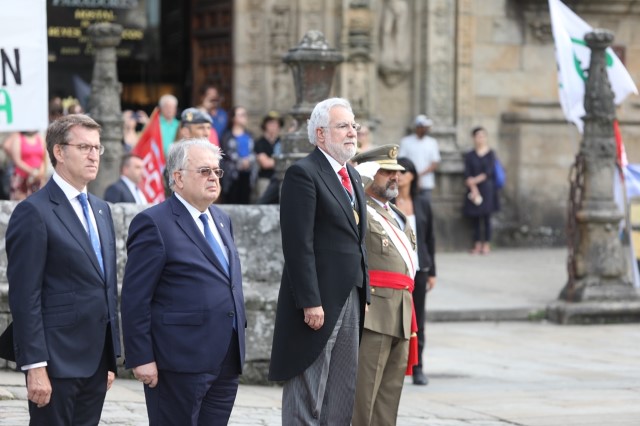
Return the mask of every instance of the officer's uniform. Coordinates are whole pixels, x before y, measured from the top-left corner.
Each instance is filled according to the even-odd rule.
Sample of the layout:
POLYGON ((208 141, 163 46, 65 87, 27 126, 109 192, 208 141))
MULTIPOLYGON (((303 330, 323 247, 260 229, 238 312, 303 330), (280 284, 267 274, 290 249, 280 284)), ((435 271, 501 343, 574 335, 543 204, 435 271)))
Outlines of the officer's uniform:
MULTIPOLYGON (((380 215, 376 217, 368 210, 366 242, 368 264, 371 281, 371 302, 365 315, 364 330, 360 347, 356 398, 352 422, 353 426, 370 425, 395 425, 398 407, 407 366, 413 307, 412 297, 413 275, 400 250, 416 252, 416 237, 403 213, 392 204, 387 204, 402 220, 403 224, 398 224, 393 214, 386 210, 375 200, 367 195, 367 207, 380 215), (381 224, 380 219, 384 220, 393 227, 392 231, 406 236, 409 247, 397 247, 389 233, 381 224), (386 276, 392 281, 396 277, 405 278, 406 284, 401 280, 395 284, 395 288, 387 287, 386 276)), ((404 170, 397 162, 397 145, 387 145, 356 156, 353 160, 358 162, 377 161, 382 169, 404 170)))

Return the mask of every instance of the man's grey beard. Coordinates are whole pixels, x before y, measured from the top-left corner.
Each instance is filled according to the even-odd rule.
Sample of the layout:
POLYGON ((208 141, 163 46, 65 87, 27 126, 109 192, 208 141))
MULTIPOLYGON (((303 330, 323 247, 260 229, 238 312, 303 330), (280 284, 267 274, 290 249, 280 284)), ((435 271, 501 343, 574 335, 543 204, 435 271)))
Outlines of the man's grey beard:
POLYGON ((372 183, 371 189, 374 194, 379 197, 387 200, 388 201, 397 197, 399 192, 398 188, 392 189, 388 187, 384 188, 374 183, 372 183))

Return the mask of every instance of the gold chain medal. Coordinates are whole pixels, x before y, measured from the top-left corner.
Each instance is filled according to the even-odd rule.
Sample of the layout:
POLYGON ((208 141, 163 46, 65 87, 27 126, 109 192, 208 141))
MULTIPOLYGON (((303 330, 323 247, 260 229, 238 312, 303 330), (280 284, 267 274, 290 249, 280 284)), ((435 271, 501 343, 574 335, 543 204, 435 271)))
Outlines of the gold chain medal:
POLYGON ((353 207, 353 211, 356 224, 359 225, 360 218, 358 213, 355 208, 356 207, 353 207))

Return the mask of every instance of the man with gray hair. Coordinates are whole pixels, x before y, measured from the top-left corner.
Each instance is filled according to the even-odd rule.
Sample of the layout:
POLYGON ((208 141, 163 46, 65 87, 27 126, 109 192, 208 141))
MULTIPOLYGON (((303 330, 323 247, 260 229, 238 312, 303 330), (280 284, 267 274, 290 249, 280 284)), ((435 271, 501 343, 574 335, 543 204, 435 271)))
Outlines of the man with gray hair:
POLYGON ((282 412, 282 425, 350 425, 355 393, 359 337, 362 332, 365 302, 370 299, 366 260, 365 238, 366 228, 366 204, 360 176, 347 161, 356 153, 356 132, 360 129, 347 99, 331 98, 316 104, 308 124, 309 141, 317 147, 305 158, 295 163, 287 170, 282 184, 280 218, 284 258, 285 262, 278 301, 269 376, 272 381, 284 381, 282 412))
POLYGON ((160 110, 159 118, 163 149, 166 159, 168 156, 169 150, 171 146, 176 139, 180 125, 180 121, 176 118, 178 102, 177 98, 171 94, 166 94, 160 97, 158 105, 160 110))
POLYGON ((227 424, 236 396, 245 353, 245 316, 240 261, 234 242, 232 225, 229 216, 213 204, 220 194, 220 179, 224 175, 219 166, 221 151, 205 138, 184 140, 171 146, 168 158, 169 185, 174 194, 165 201, 138 214, 131 222, 127 244, 128 259, 125 269, 122 292, 122 315, 124 342, 127 348, 126 365, 143 384, 150 424, 186 425, 227 424))

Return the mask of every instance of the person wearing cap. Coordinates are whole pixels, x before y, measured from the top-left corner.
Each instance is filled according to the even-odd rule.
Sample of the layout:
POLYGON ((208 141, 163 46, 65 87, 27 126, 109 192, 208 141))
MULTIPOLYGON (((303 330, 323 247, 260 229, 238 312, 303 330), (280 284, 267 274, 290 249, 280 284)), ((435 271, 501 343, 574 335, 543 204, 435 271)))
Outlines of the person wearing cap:
POLYGON ((280 148, 280 132, 284 124, 281 116, 275 111, 271 111, 263 118, 261 126, 263 132, 263 136, 255 142, 254 151, 256 156, 256 160, 259 167, 256 188, 257 199, 261 197, 268 186, 275 172, 275 163, 274 154, 277 154, 280 148))
POLYGON ((214 145, 219 146, 218 136, 216 132, 212 127, 212 120, 208 113, 204 112, 200 109, 191 107, 184 110, 181 115, 181 124, 180 135, 181 139, 206 138, 214 145))
POLYGON ((399 156, 411 158, 415 165, 419 175, 419 184, 420 190, 430 201, 432 191, 435 186, 435 172, 441 159, 437 141, 434 137, 427 136, 434 122, 426 116, 421 114, 416 117, 414 123, 414 133, 413 133, 401 139, 400 146, 399 156))
POLYGON ((417 326, 413 307, 412 294, 417 263, 416 237, 406 216, 389 201, 397 197, 399 189, 399 173, 405 169, 397 161, 399 145, 385 145, 354 156, 352 160, 358 163, 357 169, 364 180, 367 208, 367 222, 366 243, 371 291, 371 302, 365 314, 364 329, 360 346, 355 402, 352 422, 352 426, 377 425, 395 425, 405 375, 410 374, 417 361, 417 326))

